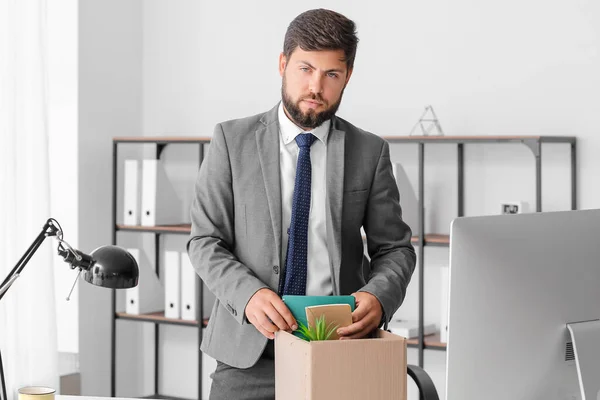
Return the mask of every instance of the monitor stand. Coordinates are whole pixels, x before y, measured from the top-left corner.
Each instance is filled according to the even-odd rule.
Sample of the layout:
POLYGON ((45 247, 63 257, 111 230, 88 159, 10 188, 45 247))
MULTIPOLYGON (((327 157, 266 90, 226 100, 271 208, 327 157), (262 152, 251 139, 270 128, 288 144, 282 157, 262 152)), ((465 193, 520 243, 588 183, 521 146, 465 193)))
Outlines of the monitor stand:
POLYGON ((582 399, 583 400, 596 400, 600 398, 600 324, 600 320, 589 321, 573 323, 568 323, 567 327, 570 333, 572 339, 582 399))

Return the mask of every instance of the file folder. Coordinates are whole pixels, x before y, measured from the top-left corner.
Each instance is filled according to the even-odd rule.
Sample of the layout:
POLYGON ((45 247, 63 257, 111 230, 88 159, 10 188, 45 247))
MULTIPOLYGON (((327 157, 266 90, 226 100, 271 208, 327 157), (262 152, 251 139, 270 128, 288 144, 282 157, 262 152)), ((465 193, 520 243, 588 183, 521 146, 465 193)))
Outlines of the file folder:
POLYGON ((140 163, 136 160, 125 160, 124 165, 124 186, 123 190, 124 196, 123 223, 126 225, 140 225, 141 221, 140 211, 141 209, 141 201, 140 184, 141 180, 140 163))
MULTIPOLYGON (((388 328, 390 332, 396 335, 407 338, 411 338, 418 337, 419 333, 419 320, 413 320, 393 319, 388 323, 388 328)), ((435 333, 436 329, 435 324, 431 323, 425 323, 423 327, 424 335, 429 335, 435 333)))
POLYGON ((180 253, 177 251, 165 251, 164 257, 165 263, 164 273, 165 279, 165 295, 164 299, 165 317, 176 319, 181 319, 181 309, 180 305, 181 293, 181 276, 180 253))
POLYGON ((166 174, 163 166, 161 160, 142 160, 142 193, 141 204, 142 210, 141 221, 141 225, 146 226, 168 225, 179 224, 183 223, 181 216, 182 208, 181 201, 178 197, 172 184, 169 180, 166 174))
POLYGON ((130 289, 126 289, 126 313, 137 315, 163 311, 164 304, 162 300, 164 291, 162 285, 155 272, 150 266, 149 260, 141 255, 140 249, 134 248, 130 248, 126 250, 135 258, 139 268, 139 281, 137 286, 130 289))
POLYGON ((197 275, 192 265, 187 252, 180 252, 181 264, 181 281, 180 285, 181 291, 181 319, 186 320, 197 321, 199 317, 198 309, 199 293, 196 282, 197 275))

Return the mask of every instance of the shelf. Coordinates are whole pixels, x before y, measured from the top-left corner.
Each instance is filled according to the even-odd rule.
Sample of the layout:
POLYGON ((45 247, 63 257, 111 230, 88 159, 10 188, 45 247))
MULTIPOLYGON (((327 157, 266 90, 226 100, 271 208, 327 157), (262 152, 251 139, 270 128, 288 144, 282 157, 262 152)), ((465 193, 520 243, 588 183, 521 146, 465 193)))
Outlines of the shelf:
MULTIPOLYGON (((145 226, 117 225, 117 231, 133 231, 137 232, 160 233, 187 234, 191 234, 191 224, 179 224, 175 225, 145 226)), ((448 246, 450 242, 449 235, 435 234, 425 234, 425 245, 434 246, 448 246)), ((419 238, 418 236, 413 236, 411 240, 412 244, 418 244, 419 238)))
POLYGON ((200 137, 196 136, 182 137, 150 137, 146 136, 144 137, 117 137, 113 138, 113 143, 118 143, 159 144, 167 144, 174 143, 172 144, 183 143, 196 143, 200 144, 209 143, 212 139, 209 137, 200 137))
MULTIPOLYGON (((541 201, 542 143, 562 143, 570 145, 571 169, 571 204, 575 210, 577 202, 576 137, 570 136, 510 135, 476 136, 465 135, 445 136, 413 136, 391 135, 381 137, 391 144, 407 144, 418 145, 420 156, 418 166, 420 186, 424 187, 424 173, 425 164, 424 149, 431 144, 453 144, 457 153, 458 187, 458 214, 464 214, 464 190, 465 148, 470 144, 508 144, 525 146, 531 150, 535 159, 535 168, 536 209, 542 212, 541 201)), ((205 145, 210 143, 211 137, 191 136, 181 136, 175 137, 163 136, 149 137, 117 137, 113 139, 113 171, 118 171, 118 150, 121 144, 132 144, 153 145, 156 149, 156 158, 160 159, 162 151, 171 144, 191 144, 199 150, 199 163, 204 159, 205 145)), ((119 225, 113 222, 113 241, 117 242, 117 231, 155 234, 157 239, 159 234, 177 234, 190 235, 192 226, 188 223, 153 226, 145 226, 119 225)), ((202 335, 202 328, 207 326, 209 320, 197 321, 188 321, 166 318, 163 312, 139 315, 112 312, 115 319, 201 328, 198 333, 202 335)), ((420 236, 412 236, 411 243, 415 246, 420 265, 425 266, 425 246, 443 247, 448 248, 450 243, 449 235, 423 233, 423 246, 419 246, 420 236)), ((422 344, 418 338, 407 339, 407 346, 418 350, 419 366, 423 368, 424 360, 423 348, 435 351, 446 351, 447 345, 440 341, 440 333, 425 336, 422 344)), ((419 314, 424 315, 424 304, 423 299, 425 276, 425 268, 420 267, 418 272, 419 276, 419 314)), ((116 172, 113 176, 113 218, 117 218, 114 212, 117 203, 115 198, 117 191, 116 172)), ((115 370, 114 366, 116 346, 113 346, 112 361, 112 394, 115 390, 115 370)), ((168 396, 155 395, 150 398, 182 400, 168 396)), ((202 368, 202 353, 199 354, 199 372, 202 368)), ((202 377, 199 376, 199 393, 202 393, 202 377)), ((426 196, 422 196, 418 207, 423 210, 422 199, 426 196)), ((160 258, 157 251, 157 266, 160 258)), ((113 323, 113 335, 115 327, 113 323)), ((158 372, 158 360, 156 370, 158 372)))
MULTIPOLYGON (((450 242, 450 235, 434 234, 426 234, 424 239, 425 245, 434 246, 449 246, 450 242)), ((410 239, 412 244, 418 244, 419 240, 419 236, 414 236, 410 239)))
MULTIPOLYGON (((120 319, 137 321, 146 322, 150 322, 162 324, 167 324, 189 326, 198 326, 198 321, 193 320, 195 321, 167 318, 164 316, 164 312, 157 312, 153 313, 136 315, 134 314, 129 314, 122 312, 116 312, 116 318, 120 319)), ((204 319, 202 324, 205 328, 208 323, 208 319, 204 319)))
MULTIPOLYGON (((425 245, 432 246, 436 246, 445 247, 449 246, 450 240, 449 235, 435 234, 426 234, 424 239, 425 245)), ((411 238, 411 243, 414 245, 418 245, 419 239, 418 235, 411 238)), ((362 238, 364 242, 367 237, 363 236, 362 238)))
POLYGON ((121 225, 118 224, 116 227, 117 231, 133 231, 137 232, 160 233, 187 234, 190 234, 191 230, 191 224, 159 225, 161 226, 143 226, 121 225))
MULTIPOLYGON (((150 322, 162 324, 167 324, 189 326, 197 327, 197 321, 192 321, 177 319, 166 318, 163 312, 159 312, 147 314, 136 315, 124 313, 116 313, 116 318, 126 320, 145 322, 150 322)), ((425 343, 424 347, 429 349, 442 350, 446 350, 446 343, 440 342, 440 333, 425 336, 425 343)), ((412 338, 407 340, 408 347, 418 347, 418 338, 412 338)), ((208 319, 204 319, 203 323, 203 327, 206 327, 208 323, 208 319)))
MULTIPOLYGON (((439 332, 434 334, 428 335, 424 337, 424 348, 428 349, 439 350, 446 350, 447 344, 440 341, 440 336, 439 332)), ((407 340, 407 347, 418 347, 418 338, 412 338, 407 340)))
MULTIPOLYGON (((391 143, 412 142, 467 143, 486 143, 513 142, 534 141, 542 143, 575 143, 577 137, 571 136, 546 136, 524 135, 505 135, 483 136, 460 135, 452 136, 415 136, 400 135, 396 136, 382 136, 382 138, 391 143)), ((177 137, 163 136, 152 137, 148 136, 142 136, 138 137, 117 137, 113 138, 113 143, 137 143, 158 144, 181 143, 210 143, 211 137, 189 136, 181 136, 177 137)))
POLYGON ((454 136, 408 136, 383 136, 381 137, 390 143, 420 143, 418 142, 437 143, 490 143, 531 142, 529 141, 544 143, 575 143, 576 138, 568 136, 535 136, 527 135, 521 136, 517 135, 471 136, 466 135, 454 136))

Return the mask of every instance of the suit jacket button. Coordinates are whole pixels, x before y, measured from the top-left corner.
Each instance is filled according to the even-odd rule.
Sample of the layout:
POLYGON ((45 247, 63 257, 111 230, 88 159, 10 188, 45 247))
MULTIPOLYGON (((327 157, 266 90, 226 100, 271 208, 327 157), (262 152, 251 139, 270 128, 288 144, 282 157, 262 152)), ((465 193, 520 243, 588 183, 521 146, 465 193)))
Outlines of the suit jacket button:
POLYGON ((279 272, 279 267, 280 266, 277 265, 273 266, 273 272, 276 274, 280 273, 279 272))

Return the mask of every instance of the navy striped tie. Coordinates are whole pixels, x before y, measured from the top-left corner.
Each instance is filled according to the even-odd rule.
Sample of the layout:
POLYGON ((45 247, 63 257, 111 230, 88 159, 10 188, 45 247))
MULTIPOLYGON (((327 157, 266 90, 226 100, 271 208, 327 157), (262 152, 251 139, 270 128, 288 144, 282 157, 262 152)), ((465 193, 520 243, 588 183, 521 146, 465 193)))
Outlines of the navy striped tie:
POLYGON ((316 138, 313 134, 308 133, 297 135, 295 139, 299 149, 293 197, 291 221, 288 232, 289 236, 286 260, 285 277, 283 291, 283 295, 306 295, 307 269, 308 226, 311 198, 311 166, 310 149, 316 138))

